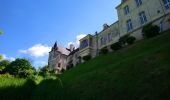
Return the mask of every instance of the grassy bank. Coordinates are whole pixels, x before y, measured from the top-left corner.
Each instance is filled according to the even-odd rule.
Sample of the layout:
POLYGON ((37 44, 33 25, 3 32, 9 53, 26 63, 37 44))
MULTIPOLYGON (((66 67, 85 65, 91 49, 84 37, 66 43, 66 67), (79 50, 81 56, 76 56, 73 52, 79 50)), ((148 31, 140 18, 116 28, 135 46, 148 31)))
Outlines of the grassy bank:
POLYGON ((0 81, 0 100, 30 100, 30 98, 32 94, 32 92, 35 87, 35 85, 33 81, 31 80, 23 79, 11 78, 13 77, 9 78, 2 78, 1 76, 0 81))
MULTIPOLYGON (((156 37, 155 38, 139 41, 133 45, 127 47, 119 51, 110 53, 106 55, 100 56, 90 61, 83 64, 79 65, 72 69, 59 76, 60 80, 59 79, 55 80, 45 80, 38 85, 33 89, 32 88, 30 94, 28 84, 26 89, 25 87, 26 80, 21 80, 23 84, 21 89, 17 87, 16 91, 20 92, 11 92, 10 94, 14 93, 14 99, 23 94, 25 96, 26 100, 30 99, 31 100, 170 100, 170 95, 169 97, 170 89, 170 31, 167 32, 156 37), (27 97, 23 91, 28 90, 28 94, 27 97), (16 95, 20 93, 20 95, 16 95)), ((1 85, 0 84, 0 88, 4 88, 5 84, 1 85)), ((9 90, 5 88, 2 92, 9 90)), ((3 96, 5 95, 0 93, 0 98, 2 94, 3 96)))
POLYGON ((130 46, 119 51, 98 57, 86 63, 80 65, 66 72, 62 75, 60 77, 63 83, 63 87, 55 87, 55 82, 45 82, 39 85, 36 89, 35 94, 48 94, 49 95, 41 95, 41 99, 40 99, 35 96, 32 97, 33 100, 41 100, 43 98, 46 100, 50 99, 51 100, 98 100, 143 100, 170 100, 169 92, 170 94, 170 37, 170 33, 169 31, 159 36, 151 39, 139 41, 133 45, 130 46), (48 93, 47 93, 46 89, 43 89, 43 86, 48 89, 48 93))

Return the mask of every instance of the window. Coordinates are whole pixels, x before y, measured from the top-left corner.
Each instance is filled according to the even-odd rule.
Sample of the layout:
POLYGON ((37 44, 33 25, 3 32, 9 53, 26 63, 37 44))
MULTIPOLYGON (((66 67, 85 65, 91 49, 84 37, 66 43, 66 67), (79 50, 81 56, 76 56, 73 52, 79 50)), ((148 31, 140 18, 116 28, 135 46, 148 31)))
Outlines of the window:
POLYGON ((124 10, 125 15, 127 15, 129 12, 129 8, 130 7, 126 6, 125 5, 124 10))
POLYGON ((105 43, 103 43, 104 39, 102 36, 100 39, 100 44, 101 46, 105 43))
POLYGON ((142 5, 142 0, 135 0, 136 2, 136 4, 138 7, 142 5))
POLYGON ((82 49, 87 47, 89 43, 88 44, 88 40, 83 40, 81 44, 81 47, 82 49))
POLYGON ((163 0, 164 5, 166 9, 170 9, 170 0, 163 0))
POLYGON ((100 46, 105 45, 107 42, 107 36, 103 36, 105 37, 101 37, 100 40, 100 46))
POLYGON ((128 32, 132 31, 133 28, 131 19, 127 21, 127 30, 128 32))
POLYGON ((112 41, 112 34, 110 32, 108 35, 108 40, 109 42, 112 41))
POLYGON ((141 12, 140 14, 139 12, 140 20, 140 21, 142 25, 147 22, 147 19, 145 15, 145 12, 141 12))
POLYGON ((58 67, 60 68, 61 67, 61 63, 58 63, 58 67))
POLYGON ((160 32, 163 32, 163 22, 160 22, 160 32))

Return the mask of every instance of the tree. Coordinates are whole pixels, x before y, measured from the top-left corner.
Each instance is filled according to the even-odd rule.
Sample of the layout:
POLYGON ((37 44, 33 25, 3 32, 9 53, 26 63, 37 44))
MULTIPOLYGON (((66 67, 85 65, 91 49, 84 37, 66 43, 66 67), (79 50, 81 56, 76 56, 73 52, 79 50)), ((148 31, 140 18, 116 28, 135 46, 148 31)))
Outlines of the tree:
POLYGON ((7 72, 5 70, 10 63, 8 60, 2 60, 0 63, 0 74, 3 74, 7 72))
MULTIPOLYGON (((4 59, 3 58, 3 55, 0 54, 0 60, 4 59)), ((0 35, 3 33, 0 29, 0 35)))
POLYGON ((3 58, 3 55, 0 54, 0 60, 4 59, 3 58))
POLYGON ((21 78, 23 78, 24 76, 24 78, 27 77, 28 77, 35 74, 36 72, 36 70, 32 67, 30 62, 28 60, 24 59, 17 58, 15 61, 11 62, 9 66, 8 66, 6 70, 7 70, 7 73, 8 71, 11 75, 18 76, 21 78))
POLYGON ((143 34, 143 36, 147 38, 151 38, 155 36, 159 35, 160 28, 156 25, 152 25, 152 23, 145 25, 142 30, 143 34))
POLYGON ((40 75, 45 76, 48 74, 49 74, 49 68, 48 70, 49 66, 47 65, 45 65, 45 66, 39 69, 40 70, 39 73, 40 75))

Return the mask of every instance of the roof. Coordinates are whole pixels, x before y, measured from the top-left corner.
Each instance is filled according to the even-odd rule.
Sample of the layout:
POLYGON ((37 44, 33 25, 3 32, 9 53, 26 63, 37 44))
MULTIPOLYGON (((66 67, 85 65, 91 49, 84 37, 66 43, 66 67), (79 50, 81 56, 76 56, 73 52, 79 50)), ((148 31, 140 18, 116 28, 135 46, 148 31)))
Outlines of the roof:
POLYGON ((60 45, 57 45, 58 49, 56 50, 62 53, 62 54, 69 55, 70 51, 67 50, 67 49, 60 45))

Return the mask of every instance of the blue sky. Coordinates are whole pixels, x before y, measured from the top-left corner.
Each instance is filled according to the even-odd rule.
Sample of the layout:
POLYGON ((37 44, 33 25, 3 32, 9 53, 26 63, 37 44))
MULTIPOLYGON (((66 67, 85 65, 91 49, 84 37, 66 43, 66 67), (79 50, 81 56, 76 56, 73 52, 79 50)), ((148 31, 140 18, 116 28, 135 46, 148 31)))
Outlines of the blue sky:
POLYGON ((4 33, 0 38, 0 53, 4 55, 5 59, 15 60, 13 58, 26 58, 32 61, 33 66, 37 67, 42 66, 46 64, 48 60, 48 51, 55 41, 62 45, 66 47, 71 42, 76 44, 77 40, 85 34, 93 34, 98 31, 102 30, 102 25, 105 23, 111 24, 117 20, 117 12, 115 8, 120 2, 122 0, 0 0, 0 28, 4 33))

